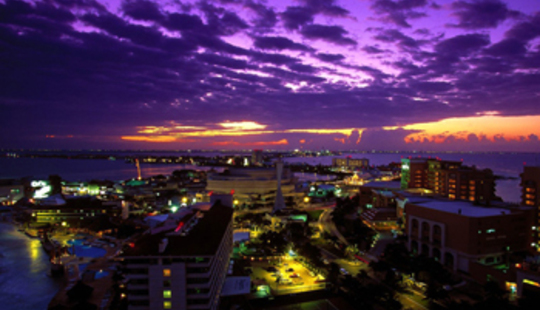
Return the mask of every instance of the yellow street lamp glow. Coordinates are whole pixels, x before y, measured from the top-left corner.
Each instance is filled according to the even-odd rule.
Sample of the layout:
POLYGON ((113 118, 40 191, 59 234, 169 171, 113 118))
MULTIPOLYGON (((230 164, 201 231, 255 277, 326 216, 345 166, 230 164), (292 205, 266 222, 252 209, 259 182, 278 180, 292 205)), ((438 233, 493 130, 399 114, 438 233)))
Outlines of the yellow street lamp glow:
POLYGON ((304 203, 309 203, 310 199, 310 198, 306 196, 305 198, 304 196, 304 203))
POLYGON ((238 205, 239 203, 239 201, 237 200, 235 200, 233 201, 234 205, 238 205))
POLYGON ((187 203, 188 199, 187 197, 183 197, 182 200, 183 203, 187 203))
POLYGON ((67 224, 64 220, 61 224, 61 225, 65 227, 67 224))

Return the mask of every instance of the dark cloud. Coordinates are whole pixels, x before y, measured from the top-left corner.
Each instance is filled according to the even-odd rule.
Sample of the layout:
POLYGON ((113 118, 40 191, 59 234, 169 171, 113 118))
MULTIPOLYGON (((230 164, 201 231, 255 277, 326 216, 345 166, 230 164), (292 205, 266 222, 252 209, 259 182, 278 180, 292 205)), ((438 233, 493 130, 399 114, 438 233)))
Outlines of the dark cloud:
POLYGON ((361 49, 369 54, 379 54, 384 53, 384 50, 378 48, 374 46, 370 46, 366 45, 361 49))
POLYGON ((258 18, 254 22, 256 27, 265 29, 267 28, 271 28, 275 26, 277 22, 277 16, 274 10, 268 7, 261 3, 253 2, 255 1, 247 0, 244 5, 250 9, 258 15, 258 18))
POLYGON ((281 54, 273 53, 253 53, 252 56, 252 60, 257 61, 255 62, 270 63, 276 65, 289 65, 298 62, 299 60, 295 58, 281 54))
POLYGON ((314 18, 314 12, 308 8, 304 7, 296 6, 289 6, 285 11, 281 13, 281 19, 284 25, 287 29, 291 29, 298 30, 302 26, 313 22, 314 18))
POLYGON ((301 33, 305 38, 312 39, 318 39, 340 45, 356 45, 357 42, 345 36, 348 32, 340 26, 330 26, 314 24, 302 26, 301 33))
POLYGON ((427 6, 428 2, 425 0, 400 0, 396 1, 388 0, 375 0, 371 7, 376 13, 383 16, 382 19, 383 21, 392 23, 398 26, 403 27, 410 28, 411 26, 407 20, 410 19, 416 19, 427 16, 424 12, 417 11, 417 9, 427 6))
POLYGON ((304 3, 304 5, 317 14, 321 14, 329 16, 338 17, 346 17, 349 13, 349 11, 335 4, 336 0, 301 0, 300 2, 304 3))
POLYGON ((342 55, 340 54, 330 54, 322 53, 318 53, 314 56, 321 60, 327 62, 332 62, 330 63, 338 62, 346 58, 342 55))
POLYGON ((308 73, 312 74, 317 72, 319 71, 318 68, 312 66, 296 63, 288 65, 288 68, 293 71, 303 73, 308 73))
POLYGON ((122 4, 122 9, 126 15, 132 18, 140 20, 153 21, 161 21, 164 17, 156 3, 150 1, 142 0, 125 0, 122 4))
POLYGON ((84 15, 81 19, 88 24, 106 31, 110 34, 118 37, 128 39, 132 42, 137 44, 155 46, 159 45, 162 40, 162 36, 160 32, 155 29, 138 25, 130 24, 127 23, 122 19, 113 14, 108 13, 104 13, 99 15, 89 14, 84 15))
POLYGON ((182 13, 172 13, 167 16, 167 20, 163 22, 164 26, 171 30, 190 31, 205 31, 205 26, 203 22, 199 16, 186 14, 182 13))
POLYGON ((465 35, 459 35, 442 41, 435 45, 434 50, 441 54, 445 55, 466 56, 472 52, 477 51, 481 48, 488 45, 490 42, 489 36, 482 34, 467 34, 465 35))
POLYGON ((291 50, 308 51, 312 51, 313 49, 305 45, 297 43, 287 38, 283 37, 272 37, 269 36, 265 37, 255 37, 254 46, 262 49, 279 50, 284 50, 286 49, 291 50))
POLYGON ((511 38, 523 41, 529 41, 535 38, 540 36, 540 11, 526 21, 518 23, 505 33, 506 38, 511 38))
POLYGON ((298 30, 302 26, 313 23, 315 15, 320 14, 332 17, 345 17, 349 15, 349 11, 335 4, 335 0, 301 0, 302 6, 288 6, 285 11, 280 14, 283 23, 286 28, 298 30))
POLYGON ((206 63, 225 67, 235 69, 246 69, 249 67, 248 63, 244 60, 240 60, 232 58, 209 53, 200 54, 196 57, 206 63))
POLYGON ((223 36, 229 36, 249 27, 246 22, 241 19, 236 13, 225 10, 224 8, 215 6, 207 2, 199 2, 198 6, 205 16, 207 21, 206 29, 205 30, 208 34, 212 35, 223 36))
POLYGON ((392 29, 388 30, 384 30, 374 37, 376 40, 389 43, 396 43, 401 49, 405 50, 416 49, 426 42, 422 40, 416 40, 411 37, 405 35, 398 30, 392 29))
POLYGON ((486 54, 493 56, 506 57, 510 57, 524 55, 527 51, 525 44, 521 41, 514 39, 505 39, 493 45, 486 49, 486 54))
POLYGON ((508 9, 507 5, 499 0, 481 0, 479 1, 457 1, 453 3, 451 7, 455 12, 453 13, 459 20, 458 24, 451 26, 467 29, 473 29, 492 28, 496 27, 507 18, 519 16, 519 13, 508 9))

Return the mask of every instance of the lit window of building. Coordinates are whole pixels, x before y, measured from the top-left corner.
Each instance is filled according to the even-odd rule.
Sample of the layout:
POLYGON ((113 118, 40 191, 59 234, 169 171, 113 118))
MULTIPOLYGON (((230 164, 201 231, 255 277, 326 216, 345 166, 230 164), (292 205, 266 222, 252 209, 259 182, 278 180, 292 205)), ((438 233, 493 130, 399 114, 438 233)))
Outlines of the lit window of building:
POLYGON ((163 293, 163 298, 171 298, 171 290, 164 290, 163 293))
POLYGON ((164 269, 163 272, 163 276, 166 277, 170 277, 171 275, 171 270, 169 269, 164 269))

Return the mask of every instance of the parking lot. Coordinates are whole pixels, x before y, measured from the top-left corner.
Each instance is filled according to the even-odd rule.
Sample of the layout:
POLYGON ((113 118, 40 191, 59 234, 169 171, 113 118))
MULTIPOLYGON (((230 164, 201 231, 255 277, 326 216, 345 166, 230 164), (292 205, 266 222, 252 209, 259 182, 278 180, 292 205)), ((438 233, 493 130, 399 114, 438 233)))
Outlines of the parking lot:
POLYGON ((286 259, 282 259, 281 262, 277 261, 272 262, 262 261, 255 261, 251 263, 253 272, 251 275, 252 280, 262 280, 269 286, 273 293, 278 295, 302 292, 321 289, 325 288, 324 277, 313 272, 306 268, 300 263, 290 258, 286 259))

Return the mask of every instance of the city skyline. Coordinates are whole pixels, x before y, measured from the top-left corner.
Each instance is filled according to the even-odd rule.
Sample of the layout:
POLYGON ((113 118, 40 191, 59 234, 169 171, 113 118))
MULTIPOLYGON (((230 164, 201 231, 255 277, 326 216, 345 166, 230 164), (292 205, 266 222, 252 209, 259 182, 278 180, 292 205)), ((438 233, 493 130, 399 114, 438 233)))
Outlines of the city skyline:
POLYGON ((1 107, 4 117, 0 145, 5 148, 82 148, 193 149, 260 148, 283 149, 306 148, 453 151, 540 151, 540 91, 540 3, 536 1, 446 1, 409 0, 339 1, 325 0, 273 1, 232 0, 212 1, 30 1, 9 0, 0 2, 1 107))

